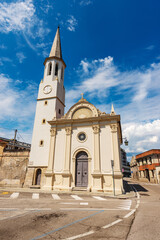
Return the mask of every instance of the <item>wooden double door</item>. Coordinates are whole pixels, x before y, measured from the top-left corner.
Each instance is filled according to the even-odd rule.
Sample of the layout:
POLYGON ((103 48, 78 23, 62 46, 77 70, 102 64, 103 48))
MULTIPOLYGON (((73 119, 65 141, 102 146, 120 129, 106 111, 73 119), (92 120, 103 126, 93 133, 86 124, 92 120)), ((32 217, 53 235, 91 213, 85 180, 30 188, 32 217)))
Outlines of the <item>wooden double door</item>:
POLYGON ((88 185, 88 156, 85 152, 81 151, 83 152, 78 153, 76 159, 76 186, 79 187, 87 187, 88 185))

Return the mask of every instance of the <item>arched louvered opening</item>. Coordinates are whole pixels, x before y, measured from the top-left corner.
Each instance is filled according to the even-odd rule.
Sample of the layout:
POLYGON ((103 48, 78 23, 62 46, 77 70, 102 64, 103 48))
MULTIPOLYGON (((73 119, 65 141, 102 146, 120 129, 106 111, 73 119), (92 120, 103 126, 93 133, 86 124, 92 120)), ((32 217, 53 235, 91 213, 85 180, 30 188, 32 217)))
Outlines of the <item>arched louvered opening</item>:
POLYGON ((52 65, 51 61, 48 65, 48 75, 51 75, 52 69, 52 65))
POLYGON ((55 76, 58 76, 58 63, 56 63, 55 70, 55 76))

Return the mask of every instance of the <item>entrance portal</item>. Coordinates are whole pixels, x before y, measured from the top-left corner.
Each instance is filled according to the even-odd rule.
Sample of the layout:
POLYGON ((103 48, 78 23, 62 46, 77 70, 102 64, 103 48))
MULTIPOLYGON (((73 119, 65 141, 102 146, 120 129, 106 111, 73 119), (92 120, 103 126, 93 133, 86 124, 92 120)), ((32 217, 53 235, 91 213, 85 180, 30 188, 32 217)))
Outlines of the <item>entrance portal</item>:
POLYGON ((86 152, 82 151, 78 153, 76 157, 76 184, 74 184, 78 187, 87 187, 88 185, 88 156, 86 152))
POLYGON ((38 169, 36 173, 36 178, 35 185, 40 185, 41 177, 41 169, 38 169))

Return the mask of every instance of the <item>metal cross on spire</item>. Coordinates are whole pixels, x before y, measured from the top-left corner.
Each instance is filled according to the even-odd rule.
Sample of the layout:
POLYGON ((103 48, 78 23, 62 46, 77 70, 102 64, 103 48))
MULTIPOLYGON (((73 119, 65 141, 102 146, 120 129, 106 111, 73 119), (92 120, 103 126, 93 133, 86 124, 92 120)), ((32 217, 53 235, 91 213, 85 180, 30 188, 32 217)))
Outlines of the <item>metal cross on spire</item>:
POLYGON ((82 97, 83 100, 84 93, 81 93, 82 97))

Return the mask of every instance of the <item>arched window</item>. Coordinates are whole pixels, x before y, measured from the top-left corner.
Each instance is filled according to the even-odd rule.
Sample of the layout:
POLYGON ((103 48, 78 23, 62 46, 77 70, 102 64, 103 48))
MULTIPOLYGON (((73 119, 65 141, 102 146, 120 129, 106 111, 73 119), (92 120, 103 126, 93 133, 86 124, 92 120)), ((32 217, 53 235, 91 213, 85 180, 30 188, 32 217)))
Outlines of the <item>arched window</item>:
POLYGON ((55 76, 58 76, 58 63, 56 63, 55 70, 55 76))
POLYGON ((48 65, 48 75, 51 75, 52 68, 52 64, 51 61, 48 65))
POLYGON ((64 72, 63 67, 62 65, 61 72, 61 80, 63 80, 63 76, 64 72))

